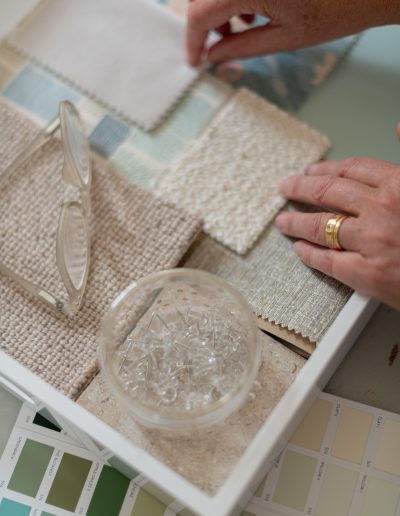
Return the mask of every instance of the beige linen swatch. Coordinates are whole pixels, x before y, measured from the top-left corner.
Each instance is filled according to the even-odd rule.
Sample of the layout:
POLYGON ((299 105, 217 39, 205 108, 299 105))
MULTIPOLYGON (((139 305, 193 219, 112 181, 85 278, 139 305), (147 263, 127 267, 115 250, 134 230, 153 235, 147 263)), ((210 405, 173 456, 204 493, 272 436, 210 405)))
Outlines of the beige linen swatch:
POLYGON ((245 253, 254 243, 284 203, 284 199, 277 194, 277 185, 280 179, 291 174, 303 173, 308 165, 319 160, 329 148, 328 139, 250 91, 241 88, 225 104, 202 135, 176 165, 162 172, 157 179, 155 189, 157 193, 203 218, 205 231, 210 235, 238 253, 245 253))
MULTIPOLYGON (((91 237, 91 267, 83 306, 77 316, 69 318, 51 311, 41 302, 33 298, 5 276, 0 275, 0 348, 39 375, 49 383, 74 399, 97 372, 96 351, 96 337, 101 317, 115 296, 131 282, 151 272, 175 266, 200 230, 200 220, 159 199, 95 163, 93 171, 91 237)), ((60 141, 52 139, 23 166, 0 185, 0 260, 13 271, 61 296, 65 294, 56 265, 56 234, 61 203, 65 200, 78 197, 72 186, 67 189, 61 177, 63 158, 60 141)), ((4 103, 0 103, 0 173, 37 133, 37 127, 4 103)))

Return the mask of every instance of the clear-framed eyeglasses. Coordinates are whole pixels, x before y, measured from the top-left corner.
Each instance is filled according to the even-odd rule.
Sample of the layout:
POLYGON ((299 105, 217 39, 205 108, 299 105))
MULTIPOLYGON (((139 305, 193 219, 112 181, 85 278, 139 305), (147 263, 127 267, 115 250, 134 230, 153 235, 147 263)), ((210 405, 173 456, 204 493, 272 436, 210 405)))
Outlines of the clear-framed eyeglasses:
POLYGON ((65 183, 78 187, 80 194, 80 201, 70 201, 62 204, 59 217, 56 241, 56 262, 63 283, 68 295, 68 300, 59 299, 44 288, 26 279, 11 270, 0 262, 0 272, 6 275, 32 294, 56 311, 71 315, 75 314, 80 308, 85 290, 89 272, 90 252, 89 218, 90 214, 90 191, 92 176, 89 145, 79 113, 72 103, 68 101, 61 101, 59 108, 59 115, 13 162, 0 176, 1 181, 5 180, 27 161, 30 156, 41 148, 56 132, 60 127, 64 158, 64 162, 61 173, 65 183))

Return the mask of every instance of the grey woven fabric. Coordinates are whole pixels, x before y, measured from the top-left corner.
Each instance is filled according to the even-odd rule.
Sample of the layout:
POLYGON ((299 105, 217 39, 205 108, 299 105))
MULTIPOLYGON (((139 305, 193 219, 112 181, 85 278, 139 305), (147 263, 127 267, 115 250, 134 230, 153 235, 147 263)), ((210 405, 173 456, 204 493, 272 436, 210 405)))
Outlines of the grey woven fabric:
POLYGON ((219 275, 238 288, 247 299, 257 315, 288 328, 315 342, 319 341, 346 302, 352 292, 349 288, 323 274, 309 268, 303 264, 292 249, 292 240, 282 235, 271 223, 254 247, 244 256, 237 255, 205 235, 192 249, 184 262, 185 267, 199 268, 219 275))
MULTIPOLYGON (((44 304, 27 294, 13 282, 0 275, 0 348, 8 353, 68 396, 75 398, 92 379, 97 370, 96 355, 96 335, 101 317, 114 297, 132 281, 154 271, 172 267, 176 265, 200 230, 200 221, 172 205, 156 199, 152 194, 143 190, 95 163, 93 171, 91 237, 91 267, 83 306, 77 316, 69 318, 52 312, 44 304)), ((61 202, 80 197, 73 187, 66 188, 61 176, 63 157, 60 141, 52 139, 10 178, 0 184, 0 260, 11 269, 55 294, 66 296, 56 265, 56 233, 61 202)), ((5 103, 0 103, 0 174, 38 132, 36 127, 5 103)))

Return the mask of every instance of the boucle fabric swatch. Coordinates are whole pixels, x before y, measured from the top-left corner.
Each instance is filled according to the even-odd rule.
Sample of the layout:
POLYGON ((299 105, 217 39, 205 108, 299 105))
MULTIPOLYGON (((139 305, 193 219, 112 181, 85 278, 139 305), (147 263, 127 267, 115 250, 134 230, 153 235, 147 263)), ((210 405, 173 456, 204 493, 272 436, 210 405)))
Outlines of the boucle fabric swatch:
POLYGON ((246 253, 286 201, 276 192, 279 180, 288 175, 303 173, 308 165, 319 160, 329 147, 328 139, 246 89, 239 89, 222 108, 200 138, 175 166, 161 173, 156 182, 155 189, 159 194, 203 218, 205 231, 210 235, 238 253, 246 253))
POLYGON ((198 240, 186 257, 183 266, 202 269, 221 276, 238 289, 248 301, 256 315, 287 328, 308 338, 313 342, 319 342, 352 293, 351 289, 330 277, 303 264, 292 248, 293 240, 283 235, 271 224, 261 236, 255 246, 244 256, 239 256, 206 235, 198 240))
POLYGON ((210 495, 215 494, 225 481, 258 431, 294 380, 305 363, 305 359, 292 352, 266 334, 259 332, 262 348, 262 362, 253 389, 254 396, 250 396, 243 406, 224 421, 216 426, 190 436, 168 435, 161 431, 144 428, 136 423, 124 410, 120 410, 118 403, 108 389, 101 375, 97 376, 79 398, 78 403, 133 442, 137 446, 146 451, 210 495))
MULTIPOLYGON (((69 396, 75 399, 97 372, 96 351, 96 337, 101 317, 117 294, 133 281, 151 272, 176 266, 178 262, 200 230, 200 221, 132 184, 96 163, 93 168, 91 238, 91 261, 88 281, 83 306, 74 318, 55 313, 3 275, 0 275, 0 348, 39 375, 49 383, 69 396)), ((56 265, 56 233, 61 202, 78 196, 73 187, 67 188, 61 177, 63 158, 60 141, 53 138, 23 166, 0 185, 0 260, 9 268, 57 295, 64 296, 65 292, 56 265)), ((37 127, 5 104, 0 102, 0 173, 37 134, 37 127)))
POLYGON ((171 108, 199 75, 198 71, 186 64, 184 45, 184 21, 166 8, 151 0, 44 0, 10 36, 8 41, 19 50, 28 55, 89 94, 121 116, 133 121, 147 130, 152 129, 171 108))

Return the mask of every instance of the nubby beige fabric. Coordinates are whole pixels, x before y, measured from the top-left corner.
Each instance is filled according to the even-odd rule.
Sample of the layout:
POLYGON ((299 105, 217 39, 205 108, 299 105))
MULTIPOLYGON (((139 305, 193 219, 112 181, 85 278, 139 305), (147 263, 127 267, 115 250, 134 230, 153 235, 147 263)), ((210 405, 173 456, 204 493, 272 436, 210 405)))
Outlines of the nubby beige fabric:
POLYGON ((175 166, 163 172, 158 179, 155 188, 159 194, 203 218, 205 231, 211 236, 237 252, 243 254, 251 247, 285 202, 276 190, 279 180, 288 175, 304 173, 308 165, 319 160, 329 148, 329 142, 327 138, 248 90, 240 88, 222 108, 200 138, 175 166))
MULTIPOLYGON (((49 383, 74 399, 91 380, 97 371, 96 352, 96 337, 101 317, 117 294, 133 281, 151 272, 175 267, 201 228, 200 220, 168 203, 158 200, 154 196, 95 163, 93 172, 91 234, 91 267, 83 306, 77 316, 71 318, 55 313, 4 276, 0 275, 0 348, 39 375, 49 383)), ((56 265, 56 234, 61 203, 68 199, 79 199, 79 194, 74 188, 65 186, 61 174, 63 155, 60 142, 53 138, 22 167, 0 185, 0 260, 11 269, 59 296, 66 296, 56 265)), ((0 174, 7 166, 38 133, 37 127, 5 103, 0 103, 0 174)))
POLYGON ((120 408, 116 399, 109 390, 101 374, 97 376, 84 392, 77 402, 86 409, 128 438, 136 445, 149 453, 208 494, 213 496, 222 485, 279 401, 296 378, 305 363, 305 359, 297 355, 267 335, 260 332, 260 340, 262 352, 262 362, 253 389, 253 393, 239 410, 230 415, 227 419, 205 431, 194 431, 189 434, 175 435, 156 430, 144 429, 120 408))

